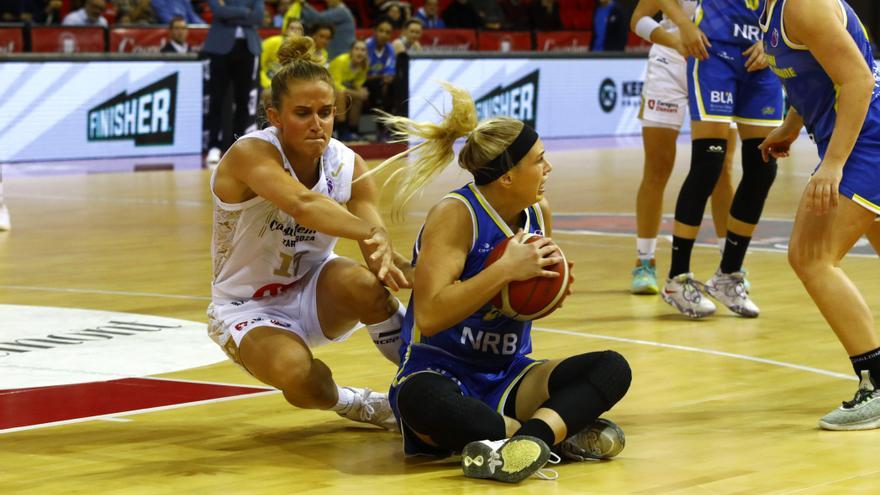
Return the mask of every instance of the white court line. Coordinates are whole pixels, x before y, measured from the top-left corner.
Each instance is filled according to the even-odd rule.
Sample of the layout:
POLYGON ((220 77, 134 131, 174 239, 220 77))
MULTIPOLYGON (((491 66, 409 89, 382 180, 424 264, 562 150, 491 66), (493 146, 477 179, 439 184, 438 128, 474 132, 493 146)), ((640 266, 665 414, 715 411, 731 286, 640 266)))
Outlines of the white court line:
POLYGON ((742 360, 764 364, 799 370, 826 376, 854 381, 858 381, 858 378, 852 375, 774 360, 727 352, 673 344, 636 339, 562 330, 540 327, 532 327, 535 330, 543 332, 575 336, 650 346, 705 354, 742 360))
POLYGON ((112 422, 131 422, 134 420, 126 418, 110 417, 101 417, 96 419, 99 419, 97 420, 112 422))
POLYGON ((139 198, 113 197, 79 196, 71 196, 47 194, 6 194, 5 198, 22 199, 36 199, 47 200, 70 201, 83 201, 105 203, 147 204, 160 205, 170 205, 189 206, 193 207, 211 205, 210 201, 175 199, 176 200, 139 198))
MULTIPOLYGON (((691 352, 736 359, 803 371, 821 375, 853 381, 859 380, 854 376, 811 367, 740 354, 666 343, 589 333, 578 332, 541 327, 532 327, 537 331, 586 338, 605 340, 691 352)), ((266 387, 210 382, 204 382, 182 379, 168 379, 157 377, 138 377, 159 380, 164 380, 257 388, 267 388, 266 392, 260 392, 229 397, 135 410, 119 413, 87 417, 42 424, 0 430, 0 435, 13 432, 97 420, 102 420, 157 411, 167 410, 252 397, 259 397, 279 393, 280 391, 266 387)))
POLYGON ((212 297, 202 296, 182 295, 142 292, 105 290, 95 289, 69 288, 62 288, 0 284, 0 289, 24 290, 54 292, 62 292, 88 294, 117 295, 126 296, 166 298, 210 301, 212 297))

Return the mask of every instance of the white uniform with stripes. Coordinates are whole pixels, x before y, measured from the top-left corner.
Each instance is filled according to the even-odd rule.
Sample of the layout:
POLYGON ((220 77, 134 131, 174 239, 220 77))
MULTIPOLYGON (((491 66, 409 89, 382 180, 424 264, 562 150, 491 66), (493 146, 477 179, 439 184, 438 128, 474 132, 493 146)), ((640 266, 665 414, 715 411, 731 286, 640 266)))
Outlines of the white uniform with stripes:
MULTIPOLYGON (((295 219, 269 201, 259 196, 241 203, 231 204, 223 202, 214 192, 214 175, 211 184, 214 207, 212 250, 213 269, 212 302, 208 309, 210 336, 237 362, 237 346, 248 330, 261 326, 277 327, 297 334, 311 347, 330 342, 322 333, 318 322, 316 293, 318 276, 325 265, 337 255, 332 252, 338 238, 299 225, 295 219)), ((339 141, 331 139, 320 160, 320 175, 312 190, 344 204, 350 200, 355 160, 355 153, 339 141)), ((271 127, 246 134, 238 139, 258 139, 271 143, 278 150, 284 169, 296 179, 296 174, 283 152, 276 128, 271 127)))

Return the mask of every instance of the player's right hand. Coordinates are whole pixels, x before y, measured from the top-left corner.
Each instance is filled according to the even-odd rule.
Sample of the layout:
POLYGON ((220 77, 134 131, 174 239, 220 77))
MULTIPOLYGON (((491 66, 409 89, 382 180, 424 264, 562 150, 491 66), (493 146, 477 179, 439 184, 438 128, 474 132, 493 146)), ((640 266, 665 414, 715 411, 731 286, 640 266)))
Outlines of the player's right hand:
POLYGON ((521 228, 508 243, 504 252, 499 261, 504 263, 505 269, 511 280, 526 280, 538 276, 551 278, 560 276, 557 272, 545 269, 545 267, 551 266, 562 261, 562 257, 554 255, 558 248, 549 237, 542 237, 536 241, 529 243, 524 243, 525 234, 521 228))
POLYGON ((798 134, 792 132, 784 126, 780 126, 773 130, 758 146, 761 151, 764 162, 769 162, 769 157, 778 158, 788 157, 791 144, 797 139, 798 134))

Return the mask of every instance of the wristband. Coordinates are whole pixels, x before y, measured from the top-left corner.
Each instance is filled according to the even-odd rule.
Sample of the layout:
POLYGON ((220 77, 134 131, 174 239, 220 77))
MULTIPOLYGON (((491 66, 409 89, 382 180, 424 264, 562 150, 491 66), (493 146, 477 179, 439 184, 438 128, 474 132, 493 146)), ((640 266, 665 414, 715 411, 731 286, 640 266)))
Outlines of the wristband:
POLYGON ((660 24, 651 17, 647 16, 643 16, 638 20, 634 30, 637 35, 646 41, 651 42, 651 33, 656 29, 660 27, 660 24))

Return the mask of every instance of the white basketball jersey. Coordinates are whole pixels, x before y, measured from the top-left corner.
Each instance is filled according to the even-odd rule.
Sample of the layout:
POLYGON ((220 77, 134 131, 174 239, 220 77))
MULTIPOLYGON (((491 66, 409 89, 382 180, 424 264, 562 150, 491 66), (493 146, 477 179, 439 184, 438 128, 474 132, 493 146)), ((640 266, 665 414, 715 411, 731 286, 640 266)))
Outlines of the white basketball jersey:
MULTIPOLYGON (((699 1, 697 0, 678 0, 680 6, 689 19, 693 20, 699 1)), ((679 27, 664 14, 660 23, 661 27, 670 32, 677 32, 679 27)))
MULTIPOLYGON (((216 304, 260 298, 278 294, 295 283, 332 254, 337 238, 299 225, 296 220, 269 201, 259 196, 238 204, 223 203, 214 192, 214 176, 211 181, 214 212, 212 248, 213 271, 212 300, 216 304)), ((320 160, 320 176, 312 191, 325 195, 342 204, 349 202, 355 158, 354 152, 339 141, 331 139, 320 160)), ((261 139, 274 145, 280 153, 285 170, 296 179, 296 175, 282 150, 276 127, 250 132, 238 139, 261 139)))

